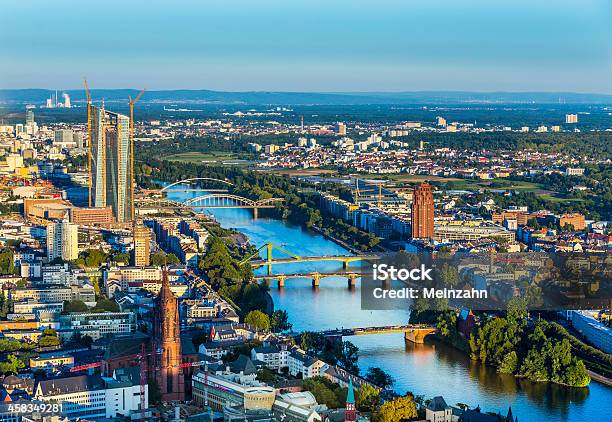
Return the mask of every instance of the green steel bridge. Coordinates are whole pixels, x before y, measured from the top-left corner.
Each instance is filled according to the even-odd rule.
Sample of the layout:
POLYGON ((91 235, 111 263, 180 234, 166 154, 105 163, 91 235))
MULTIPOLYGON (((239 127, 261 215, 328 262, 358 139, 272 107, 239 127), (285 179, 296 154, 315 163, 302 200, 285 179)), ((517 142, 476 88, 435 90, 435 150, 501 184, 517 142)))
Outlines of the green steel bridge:
POLYGON ((256 250, 254 253, 244 258, 239 264, 250 263, 253 268, 258 268, 264 266, 268 266, 268 274, 271 275, 271 269, 272 265, 308 262, 333 261, 341 262, 344 269, 348 269, 350 263, 368 260, 378 260, 381 256, 377 254, 345 255, 332 255, 304 256, 298 255, 270 242, 267 242, 256 250), (272 255, 274 250, 279 251, 286 256, 276 258, 272 255), (260 253, 265 249, 266 251, 266 258, 260 258, 260 253))

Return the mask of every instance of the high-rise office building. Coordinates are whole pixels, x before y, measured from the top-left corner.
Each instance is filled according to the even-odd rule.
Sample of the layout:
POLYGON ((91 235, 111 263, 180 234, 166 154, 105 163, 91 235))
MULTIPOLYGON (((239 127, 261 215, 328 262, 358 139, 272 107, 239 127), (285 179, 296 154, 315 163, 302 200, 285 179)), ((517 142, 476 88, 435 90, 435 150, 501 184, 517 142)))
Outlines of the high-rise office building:
POLYGON ((338 122, 336 126, 337 134, 341 136, 345 136, 347 132, 346 124, 342 122, 338 122))
POLYGON ((74 260, 78 258, 78 225, 70 223, 66 221, 50 223, 47 227, 47 256, 50 261, 58 257, 64 260, 74 260))
POLYGON ((136 224, 133 229, 134 247, 134 265, 143 267, 145 266, 149 266, 150 261, 150 247, 151 233, 150 229, 142 225, 136 224))
POLYGON ((31 109, 27 109, 26 112, 26 125, 31 125, 35 123, 35 120, 34 113, 31 109))
POLYGON ((411 210, 412 238, 417 239, 433 239, 434 233, 434 205, 432 187, 427 182, 419 184, 414 190, 411 210))
POLYGON ((113 112, 91 105, 91 120, 90 124, 92 164, 91 173, 91 191, 92 205, 96 207, 103 207, 110 206, 118 223, 131 221, 133 217, 132 200, 132 168, 131 164, 132 154, 130 138, 129 117, 113 112))

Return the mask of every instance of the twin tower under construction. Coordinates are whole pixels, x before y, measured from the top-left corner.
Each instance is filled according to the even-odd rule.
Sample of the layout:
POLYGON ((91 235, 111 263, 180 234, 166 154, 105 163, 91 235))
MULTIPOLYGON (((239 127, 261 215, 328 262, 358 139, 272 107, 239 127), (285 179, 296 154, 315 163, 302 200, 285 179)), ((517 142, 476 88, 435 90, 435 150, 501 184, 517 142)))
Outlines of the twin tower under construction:
POLYGON ((134 199, 135 176, 134 171, 134 117, 133 113, 134 105, 141 96, 143 91, 133 100, 129 97, 130 117, 106 110, 103 101, 101 107, 93 105, 89 91, 85 82, 88 112, 88 136, 89 206, 98 208, 111 207, 112 211, 117 223, 127 223, 135 220, 134 199))

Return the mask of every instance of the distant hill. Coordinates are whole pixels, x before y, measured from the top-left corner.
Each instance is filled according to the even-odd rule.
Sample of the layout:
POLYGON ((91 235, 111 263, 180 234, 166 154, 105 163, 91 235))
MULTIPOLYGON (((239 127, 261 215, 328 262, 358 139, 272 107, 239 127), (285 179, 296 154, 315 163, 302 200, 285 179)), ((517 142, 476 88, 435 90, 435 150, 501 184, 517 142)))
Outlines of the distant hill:
MULTIPOLYGON (((531 92, 494 92, 440 91, 324 93, 248 91, 242 92, 230 92, 206 90, 155 90, 147 92, 141 101, 151 103, 213 104, 274 105, 329 105, 408 104, 526 104, 612 104, 612 94, 598 94, 531 92)), ((0 104, 44 104, 47 98, 55 94, 55 90, 39 89, 0 89, 0 104)), ((126 101, 128 95, 135 97, 139 91, 134 89, 96 89, 91 91, 92 97, 98 101, 102 99, 108 102, 126 101)), ((84 90, 76 90, 58 91, 58 97, 65 91, 69 94, 73 103, 85 102, 84 90)))

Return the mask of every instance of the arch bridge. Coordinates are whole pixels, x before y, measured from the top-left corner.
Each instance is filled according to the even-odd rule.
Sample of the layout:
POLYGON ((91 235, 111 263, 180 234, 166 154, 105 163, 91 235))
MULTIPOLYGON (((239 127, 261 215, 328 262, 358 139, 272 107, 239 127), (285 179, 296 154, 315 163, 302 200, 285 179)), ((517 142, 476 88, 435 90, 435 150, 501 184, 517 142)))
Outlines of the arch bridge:
POLYGON ((404 325, 397 325, 370 327, 346 328, 322 331, 320 333, 327 337, 338 337, 358 335, 386 334, 389 333, 404 333, 405 340, 415 343, 423 343, 426 336, 434 333, 438 330, 434 325, 418 324, 408 324, 404 325))
POLYGON ((175 186, 189 183, 198 181, 199 182, 211 182, 220 183, 229 186, 234 186, 233 183, 226 180, 212 178, 203 177, 191 178, 178 181, 172 183, 166 186, 160 190, 160 192, 179 191, 183 191, 187 189, 170 189, 175 186))
POLYGON ((213 193, 199 196, 188 200, 183 203, 186 206, 193 208, 230 208, 234 209, 238 208, 249 209, 254 209, 254 217, 257 218, 257 210, 263 208, 274 208, 276 204, 284 201, 284 198, 273 198, 254 200, 236 195, 225 193, 213 193))

